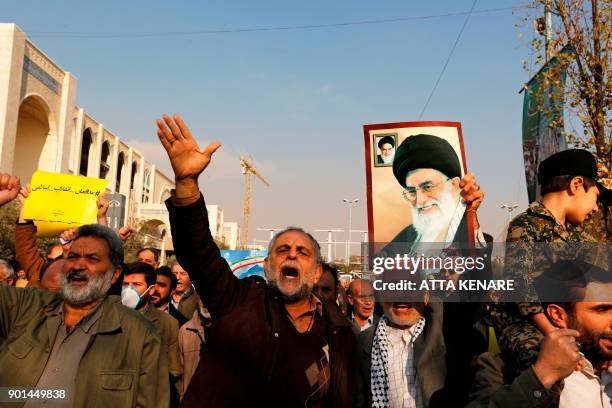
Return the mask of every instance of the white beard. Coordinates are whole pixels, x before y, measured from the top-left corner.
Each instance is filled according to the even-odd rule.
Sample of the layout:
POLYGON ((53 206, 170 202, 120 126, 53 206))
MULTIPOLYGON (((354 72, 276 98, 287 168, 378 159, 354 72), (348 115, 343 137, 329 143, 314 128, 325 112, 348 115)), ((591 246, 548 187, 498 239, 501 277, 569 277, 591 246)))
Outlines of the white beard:
POLYGON ((391 154, 387 156, 381 156, 384 164, 389 164, 393 163, 394 155, 395 154, 391 154))
POLYGON ((412 218, 413 225, 419 236, 419 242, 437 242, 445 238, 440 236, 446 233, 449 227, 450 222, 454 214, 457 207, 457 200, 448 186, 440 195, 438 199, 431 199, 425 203, 419 206, 411 206, 412 218), (434 213, 428 214, 423 214, 419 213, 418 209, 427 206, 432 205, 436 205, 437 209, 434 213))

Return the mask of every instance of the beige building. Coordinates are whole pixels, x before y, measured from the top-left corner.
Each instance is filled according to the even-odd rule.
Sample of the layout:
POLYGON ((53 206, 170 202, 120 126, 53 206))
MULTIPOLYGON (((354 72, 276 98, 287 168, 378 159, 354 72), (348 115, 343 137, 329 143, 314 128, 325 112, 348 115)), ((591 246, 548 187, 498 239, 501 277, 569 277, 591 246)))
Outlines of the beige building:
POLYGON ((108 193, 113 194, 113 204, 125 223, 136 225, 143 222, 155 227, 157 233, 152 238, 151 244, 163 250, 172 248, 167 211, 163 203, 174 186, 173 180, 158 170, 139 152, 124 142, 90 114, 76 104, 77 79, 62 68, 35 46, 15 24, 0 24, 0 171, 17 174, 25 184, 36 169, 54 172, 103 178, 108 180, 108 193))
POLYGON ((223 234, 224 242, 228 247, 229 249, 233 250, 237 249, 239 245, 240 233, 240 225, 236 222, 223 222, 223 234))

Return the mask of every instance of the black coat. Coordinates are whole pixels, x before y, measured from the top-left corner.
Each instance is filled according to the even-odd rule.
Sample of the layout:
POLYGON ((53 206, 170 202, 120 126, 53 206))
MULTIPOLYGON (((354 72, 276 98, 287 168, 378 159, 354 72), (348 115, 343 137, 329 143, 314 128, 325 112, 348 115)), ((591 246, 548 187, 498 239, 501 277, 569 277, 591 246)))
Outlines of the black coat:
MULTIPOLYGON (((174 246, 178 262, 188 271, 198 294, 203 300, 215 321, 210 330, 206 349, 182 402, 185 407, 203 406, 210 407, 277 406, 283 402, 277 400, 277 395, 283 384, 270 382, 273 372, 283 361, 278 361, 279 347, 284 340, 279 327, 285 320, 286 309, 283 302, 264 283, 250 279, 238 280, 220 253, 211 235, 204 201, 202 196, 196 203, 182 207, 174 206, 170 198, 165 202, 170 212, 170 222, 174 246)), ((331 378, 324 406, 343 407, 352 407, 355 395, 353 377, 356 367, 354 358, 355 340, 350 322, 343 316, 337 306, 323 302, 323 315, 327 329, 326 338, 329 345, 330 368, 331 378)))

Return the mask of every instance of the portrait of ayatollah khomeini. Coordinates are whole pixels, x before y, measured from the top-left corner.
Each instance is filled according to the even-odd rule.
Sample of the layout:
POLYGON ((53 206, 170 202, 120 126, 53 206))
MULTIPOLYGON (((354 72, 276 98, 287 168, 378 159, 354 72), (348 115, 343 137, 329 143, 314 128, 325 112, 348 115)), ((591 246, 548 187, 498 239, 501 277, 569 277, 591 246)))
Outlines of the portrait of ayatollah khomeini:
POLYGON ((462 176, 462 169, 459 158, 455 150, 448 141, 440 137, 426 134, 419 134, 406 138, 396 150, 393 165, 393 173, 398 182, 403 188, 402 194, 407 206, 407 210, 411 212, 412 223, 395 236, 391 243, 396 244, 409 244, 412 249, 419 243, 444 242, 468 242, 468 236, 466 216, 466 206, 461 199, 460 181, 462 176))
POLYGON ((395 148, 396 142, 395 135, 386 135, 381 137, 377 137, 377 144, 380 154, 376 154, 376 166, 391 166, 393 162, 395 153, 395 148))

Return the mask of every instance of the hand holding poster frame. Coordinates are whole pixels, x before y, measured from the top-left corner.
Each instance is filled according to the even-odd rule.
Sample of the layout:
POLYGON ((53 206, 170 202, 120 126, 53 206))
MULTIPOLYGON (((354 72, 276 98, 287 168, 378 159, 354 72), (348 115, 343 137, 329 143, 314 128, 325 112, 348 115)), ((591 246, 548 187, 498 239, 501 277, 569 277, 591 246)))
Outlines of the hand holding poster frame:
POLYGON ((31 179, 30 186, 30 193, 24 204, 24 218, 34 221, 37 228, 37 235, 43 237, 57 236, 65 230, 87 224, 95 223, 98 209, 96 203, 99 196, 104 192, 108 182, 108 180, 39 171, 35 171, 31 179))
POLYGON ((368 223, 369 241, 377 243, 404 242, 414 244, 420 241, 429 242, 444 242, 461 241, 467 243, 474 243, 473 213, 465 211, 465 207, 461 202, 459 181, 467 172, 466 159, 460 122, 401 122, 364 125, 365 155, 368 207, 368 223), (391 165, 380 165, 379 158, 381 151, 379 144, 384 137, 395 140, 393 161, 391 165))

